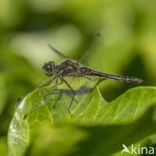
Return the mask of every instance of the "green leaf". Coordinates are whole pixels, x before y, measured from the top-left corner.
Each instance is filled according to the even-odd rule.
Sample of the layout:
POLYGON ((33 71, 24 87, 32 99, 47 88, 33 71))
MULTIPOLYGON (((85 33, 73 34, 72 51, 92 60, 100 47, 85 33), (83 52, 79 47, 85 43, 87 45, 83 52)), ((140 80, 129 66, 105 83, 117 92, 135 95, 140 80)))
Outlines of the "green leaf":
POLYGON ((0 74, 0 114, 1 114, 5 106, 6 102, 7 93, 5 84, 4 80, 4 76, 3 78, 2 74, 0 74))
POLYGON ((6 156, 8 155, 8 151, 7 144, 5 137, 0 137, 0 151, 1 155, 6 156))
POLYGON ((81 87, 76 90, 76 86, 75 84, 76 95, 70 109, 72 114, 69 113, 69 106, 72 93, 63 85, 59 87, 58 92, 52 94, 45 98, 50 88, 38 88, 26 96, 20 103, 15 113, 9 128, 8 137, 9 151, 10 155, 23 156, 30 146, 29 155, 37 154, 38 155, 48 154, 55 155, 96 155, 105 155, 116 152, 122 149, 122 144, 130 145, 131 144, 137 142, 154 133, 155 133, 156 129, 154 118, 154 106, 156 102, 156 87, 139 87, 131 89, 110 103, 106 102, 101 95, 98 89, 94 87, 95 83, 94 81, 90 86, 90 81, 81 81, 81 87), (55 110, 53 106, 53 105, 55 105, 55 110))

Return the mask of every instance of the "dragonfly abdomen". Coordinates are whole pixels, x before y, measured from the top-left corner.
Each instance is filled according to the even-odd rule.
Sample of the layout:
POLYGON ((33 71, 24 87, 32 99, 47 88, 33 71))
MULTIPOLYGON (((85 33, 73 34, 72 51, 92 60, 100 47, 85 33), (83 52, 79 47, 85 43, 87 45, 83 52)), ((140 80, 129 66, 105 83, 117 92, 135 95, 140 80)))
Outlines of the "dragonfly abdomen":
POLYGON ((81 74, 91 76, 96 76, 103 77, 116 80, 126 82, 134 82, 141 83, 142 81, 143 80, 134 77, 120 76, 108 74, 100 72, 95 71, 85 67, 81 67, 83 68, 80 68, 81 74))

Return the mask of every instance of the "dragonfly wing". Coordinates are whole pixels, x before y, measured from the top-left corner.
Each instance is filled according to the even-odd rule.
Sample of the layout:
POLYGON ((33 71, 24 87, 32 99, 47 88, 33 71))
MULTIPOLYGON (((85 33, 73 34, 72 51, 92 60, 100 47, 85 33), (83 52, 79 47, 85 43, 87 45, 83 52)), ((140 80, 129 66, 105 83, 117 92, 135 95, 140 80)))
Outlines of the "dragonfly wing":
POLYGON ((80 63, 85 65, 90 68, 100 71, 103 71, 102 62, 103 62, 104 54, 104 40, 102 34, 97 34, 93 41, 92 42, 88 50, 82 57, 79 61, 80 63))
POLYGON ((58 55, 65 59, 70 59, 70 58, 66 56, 58 50, 53 46, 50 44, 48 44, 48 45, 52 51, 56 53, 58 55))

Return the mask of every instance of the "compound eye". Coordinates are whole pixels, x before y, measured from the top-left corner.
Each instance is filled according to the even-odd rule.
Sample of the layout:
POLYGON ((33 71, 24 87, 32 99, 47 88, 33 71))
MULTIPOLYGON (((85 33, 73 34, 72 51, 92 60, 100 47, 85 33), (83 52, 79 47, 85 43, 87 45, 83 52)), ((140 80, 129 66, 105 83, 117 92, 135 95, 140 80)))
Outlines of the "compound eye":
POLYGON ((53 70, 55 66, 54 62, 47 62, 49 63, 45 63, 43 67, 43 69, 46 75, 48 76, 52 76, 54 74, 53 71, 53 70))
POLYGON ((47 72, 48 71, 52 71, 52 65, 51 64, 47 64, 46 67, 47 72))
POLYGON ((47 64, 50 64, 52 67, 55 66, 55 63, 52 61, 47 64))
POLYGON ((45 72, 49 71, 50 67, 51 68, 50 64, 46 63, 45 65, 44 63, 43 69, 45 72))

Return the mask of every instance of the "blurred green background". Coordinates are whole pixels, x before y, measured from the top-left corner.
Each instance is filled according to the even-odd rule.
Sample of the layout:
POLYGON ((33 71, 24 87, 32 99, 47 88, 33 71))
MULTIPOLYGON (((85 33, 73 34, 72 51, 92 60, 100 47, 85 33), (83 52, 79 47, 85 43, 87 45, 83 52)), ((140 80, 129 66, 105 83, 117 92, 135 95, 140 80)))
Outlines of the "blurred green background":
MULTIPOLYGON (((102 35, 102 39, 94 44, 94 52, 103 51, 104 57, 99 56, 99 60, 93 60, 93 64, 100 63, 102 68, 98 70, 108 73, 140 77, 145 81, 142 85, 152 86, 156 85, 156 11, 156 1, 154 0, 101 0, 28 0, 1 0, 0 3, 0 151, 1 155, 7 155, 7 135, 8 127, 14 112, 16 105, 16 100, 23 95, 39 84, 45 77, 42 71, 42 66, 44 62, 51 60, 60 61, 51 51, 46 44, 51 43, 58 49, 72 58, 78 60, 88 49, 95 36, 99 31, 102 35)), ((107 80, 100 85, 101 92, 103 96, 107 101, 111 101, 129 88, 137 86, 136 84, 127 84, 111 80, 107 80)))

